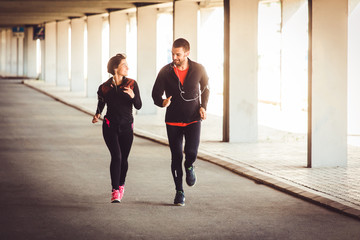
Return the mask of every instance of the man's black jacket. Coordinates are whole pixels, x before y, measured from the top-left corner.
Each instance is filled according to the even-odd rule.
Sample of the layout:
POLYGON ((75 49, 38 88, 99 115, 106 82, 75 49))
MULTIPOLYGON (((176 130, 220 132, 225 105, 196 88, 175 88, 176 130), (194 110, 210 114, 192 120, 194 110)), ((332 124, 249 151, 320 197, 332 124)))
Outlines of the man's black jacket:
POLYGON ((208 77, 204 68, 201 64, 192 61, 188 58, 189 69, 183 85, 180 82, 174 71, 174 67, 172 63, 165 65, 159 72, 153 87, 152 96, 155 105, 162 107, 163 100, 163 94, 165 91, 166 98, 172 96, 170 105, 166 111, 165 122, 188 123, 201 120, 199 111, 200 107, 207 108, 207 105, 209 96, 208 77))

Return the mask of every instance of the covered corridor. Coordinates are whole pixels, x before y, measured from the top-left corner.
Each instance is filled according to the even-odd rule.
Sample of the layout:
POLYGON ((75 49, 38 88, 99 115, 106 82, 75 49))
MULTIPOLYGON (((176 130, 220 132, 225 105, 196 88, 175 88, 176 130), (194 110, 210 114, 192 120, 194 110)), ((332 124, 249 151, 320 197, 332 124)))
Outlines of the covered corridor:
MULTIPOLYGON (((210 1, 132 1, 86 1, 37 1, 17 1, 1 1, 0 36, 0 74, 4 76, 24 76, 41 80, 59 87, 63 87, 88 97, 94 97, 98 85, 109 77, 104 68, 109 57, 119 52, 127 53, 130 66, 130 75, 138 81, 144 97, 144 107, 138 114, 157 114, 158 110, 152 103, 150 92, 159 67, 170 61, 169 49, 174 38, 185 37, 191 42, 191 58, 204 64, 209 73, 212 92, 209 106, 222 118, 220 140, 227 142, 258 142, 259 122, 275 114, 262 111, 265 102, 265 108, 273 106, 280 111, 277 120, 266 122, 278 126, 289 125, 291 129, 300 126, 302 133, 308 133, 307 160, 304 165, 308 167, 331 167, 347 165, 348 133, 352 138, 360 133, 358 104, 360 51, 356 43, 358 38, 360 9, 358 0, 340 1, 299 0, 267 1, 240 0, 210 1), (271 81, 269 72, 263 72, 261 43, 271 42, 267 35, 260 31, 259 23, 273 19, 262 20, 262 6, 273 4, 279 6, 280 25, 279 51, 277 77, 276 81, 271 81), (216 15, 210 26, 206 24, 219 9, 223 13, 216 15), (265 97, 275 93, 277 97, 265 97), (216 61, 216 65, 209 64, 216 61)), ((270 47, 277 48, 274 43, 270 47)))
MULTIPOLYGON (((0 239, 7 239, 149 239, 323 239, 356 239, 360 234, 360 220, 340 214, 272 189, 266 186, 242 177, 216 165, 200 160, 196 162, 198 179, 196 186, 191 188, 186 187, 186 196, 187 202, 185 207, 177 207, 172 204, 173 196, 173 186, 169 160, 170 152, 166 146, 136 136, 129 161, 129 169, 124 198, 120 204, 110 204, 109 154, 101 135, 101 124, 91 124, 91 116, 61 103, 22 84, 17 80, 1 80, 0 82, 0 115, 2 120, 0 124, 0 192, 0 239)), ((67 100, 80 101, 79 97, 70 98, 68 94, 67 100)), ((136 128, 141 129, 142 122, 138 120, 136 128)), ((221 159, 214 155, 213 162, 218 158, 219 164, 221 159)), ((252 170, 247 167, 249 175, 252 170)), ((60 98, 67 95, 63 92, 60 98)))
MULTIPOLYGON (((248 151, 247 145, 262 142, 262 126, 279 127, 287 131, 301 126, 301 161, 299 166, 317 169, 343 169, 346 178, 348 171, 358 164, 359 155, 349 143, 355 143, 360 133, 360 119, 359 102, 360 49, 358 45, 360 33, 360 0, 337 1, 305 0, 261 1, 247 0, 203 1, 97 1, 76 1, 30 1, 14 1, 0 1, 0 76, 23 76, 36 79, 40 85, 51 86, 57 89, 66 89, 69 95, 92 101, 96 96, 96 87, 109 77, 104 68, 108 58, 118 52, 126 52, 131 70, 130 75, 138 81, 145 105, 137 114, 138 119, 151 117, 155 119, 162 114, 153 104, 150 93, 159 67, 170 61, 169 50, 173 38, 186 37, 192 46, 190 58, 204 64, 209 73, 211 86, 210 102, 220 105, 213 118, 218 120, 210 131, 217 134, 214 138, 225 149, 233 144, 240 144, 251 165, 258 159, 248 151), (279 51, 277 81, 272 83, 262 61, 267 57, 260 47, 271 41, 259 26, 268 19, 262 19, 264 6, 278 6, 279 25, 277 29, 278 45, 269 45, 279 51), (215 20, 219 25, 206 25, 217 12, 215 20), (278 97, 263 97, 276 91, 278 97), (210 62, 218 62, 217 66, 210 66, 210 62)), ((360 199, 360 189, 353 184, 348 195, 360 199)), ((285 142, 279 147, 293 154, 291 145, 285 142)), ((267 172, 283 171, 275 164, 267 172)), ((328 181, 340 181, 340 175, 332 175, 328 181)), ((276 157, 282 153, 273 148, 270 156, 276 157)), ((291 167, 291 159, 284 161, 284 167, 291 167)), ((238 152, 234 158, 242 155, 238 152)), ((220 151, 219 155, 227 155, 220 151)))

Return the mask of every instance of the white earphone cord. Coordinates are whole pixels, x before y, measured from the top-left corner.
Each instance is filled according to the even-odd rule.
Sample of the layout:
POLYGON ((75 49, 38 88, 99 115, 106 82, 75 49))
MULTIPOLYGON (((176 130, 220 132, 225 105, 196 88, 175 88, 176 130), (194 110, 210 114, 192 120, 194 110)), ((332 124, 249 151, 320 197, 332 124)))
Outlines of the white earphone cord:
POLYGON ((187 102, 194 101, 198 99, 203 93, 207 87, 204 88, 198 96, 192 99, 185 99, 182 94, 185 94, 185 91, 182 90, 180 84, 180 80, 178 84, 179 84, 180 95, 183 100, 187 102))
MULTIPOLYGON (((180 94, 181 98, 185 101, 188 102, 197 100, 203 93, 207 87, 204 88, 198 96, 192 99, 185 99, 182 94, 185 94, 185 91, 182 90, 180 84, 180 79, 177 80, 179 80, 178 83, 180 94)), ((177 74, 176 74, 178 77, 179 79, 179 73, 177 68, 175 64, 174 65, 175 69, 177 74)))

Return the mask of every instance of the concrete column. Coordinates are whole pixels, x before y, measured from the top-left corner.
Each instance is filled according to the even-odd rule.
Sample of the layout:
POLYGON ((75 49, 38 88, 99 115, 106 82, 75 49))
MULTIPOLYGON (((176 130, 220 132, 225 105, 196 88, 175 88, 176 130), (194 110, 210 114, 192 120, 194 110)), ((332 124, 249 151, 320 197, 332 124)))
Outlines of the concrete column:
POLYGON ((117 54, 118 53, 126 53, 126 28, 128 16, 126 11, 117 11, 115 12, 111 12, 109 16, 110 40, 109 52, 111 57, 117 54))
POLYGON ((353 135, 360 135, 360 84, 360 44, 359 46, 360 40, 360 0, 351 0, 349 6, 349 29, 348 64, 348 134, 353 135))
POLYGON ((348 1, 328 0, 313 0, 311 10, 311 46, 312 50, 310 56, 310 94, 309 131, 308 167, 323 167, 346 166, 347 162, 347 58, 348 36, 348 1))
POLYGON ((57 38, 56 34, 57 28, 57 23, 55 22, 45 23, 45 73, 44 78, 45 76, 45 82, 55 84, 57 75, 56 74, 57 66, 56 62, 57 58, 57 42, 56 44, 57 38))
POLYGON ((137 50, 138 52, 137 45, 138 40, 137 33, 137 9, 133 9, 136 11, 132 12, 129 12, 127 22, 128 26, 127 30, 126 43, 127 41, 126 47, 127 61, 129 65, 129 69, 128 74, 129 72, 129 77, 133 78, 137 80, 137 64, 138 66, 137 57, 137 50))
POLYGON ((23 55, 23 76, 28 76, 28 61, 27 63, 28 55, 28 41, 29 30, 28 32, 29 27, 25 27, 24 30, 24 34, 23 55))
POLYGON ((197 32, 198 12, 199 6, 197 2, 189 1, 175 1, 174 12, 174 40, 178 38, 184 38, 189 41, 190 45, 190 54, 189 58, 194 61, 197 61, 197 48, 198 44, 197 39, 197 32))
POLYGON ((139 84, 140 92, 142 98, 143 106, 140 112, 142 114, 154 114, 158 111, 155 106, 151 97, 152 88, 157 75, 156 68, 156 35, 157 13, 157 9, 153 7, 141 7, 137 9, 137 35, 138 39, 137 60, 137 70, 138 68, 137 76, 137 80, 139 84))
POLYGON ((229 76, 229 137, 231 142, 256 142, 258 132, 257 115, 257 104, 258 100, 257 89, 257 74, 258 58, 257 43, 258 21, 258 1, 250 0, 230 0, 230 33, 229 48, 230 56, 229 63, 230 67, 229 76))
POLYGON ((209 77, 209 81, 211 96, 209 99, 207 113, 217 114, 221 113, 223 109, 223 89, 224 81, 223 83, 224 73, 223 69, 224 59, 224 33, 224 23, 218 20, 215 16, 219 10, 211 7, 207 7, 203 8, 200 8, 200 19, 198 39, 198 62, 205 66, 207 73, 209 77), (212 34, 217 31, 220 34, 212 34))
POLYGON ((89 97, 97 97, 97 91, 99 86, 102 82, 102 39, 103 19, 103 15, 95 15, 93 16, 89 16, 87 20, 88 35, 87 40, 88 38, 88 55, 87 53, 88 58, 87 62, 89 63, 87 68, 88 72, 87 74, 88 78, 87 82, 86 95, 89 97))
POLYGON ((308 34, 307 30, 308 26, 308 19, 303 16, 308 16, 307 0, 282 0, 282 27, 281 34, 282 38, 281 61, 281 110, 288 112, 298 112, 307 105, 306 99, 307 95, 307 82, 308 78, 307 71, 307 62, 308 34))
POLYGON ((45 64, 46 66, 45 61, 45 41, 43 40, 40 41, 41 55, 41 69, 40 78, 41 80, 45 80, 45 64))
POLYGON ((78 19, 72 19, 71 22, 71 76, 70 87, 71 91, 81 92, 85 92, 85 62, 84 56, 85 47, 84 49, 85 41, 84 37, 85 25, 85 21, 82 17, 78 19))
POLYGON ((24 37, 17 37, 17 70, 16 75, 19 76, 23 76, 24 74, 24 37))
POLYGON ((36 40, 33 40, 33 27, 27 27, 26 30, 27 33, 25 37, 26 37, 25 42, 26 40, 26 53, 27 51, 25 62, 26 60, 26 76, 30 77, 31 78, 37 78, 37 49, 36 40))
POLYGON ((0 29, 0 74, 5 74, 6 70, 6 30, 4 29, 0 29))
POLYGON ((10 70, 11 75, 17 75, 17 71, 18 65, 17 67, 18 59, 18 42, 17 37, 11 36, 11 42, 10 55, 11 63, 10 67, 11 71, 10 70))
POLYGON ((69 34, 70 20, 66 20, 57 23, 57 35, 56 33, 57 39, 57 45, 56 78, 56 85, 59 86, 68 87, 70 82, 69 81, 69 34))
POLYGON ((6 74, 10 75, 12 74, 11 69, 11 58, 12 40, 12 31, 11 29, 7 29, 6 32, 6 74))

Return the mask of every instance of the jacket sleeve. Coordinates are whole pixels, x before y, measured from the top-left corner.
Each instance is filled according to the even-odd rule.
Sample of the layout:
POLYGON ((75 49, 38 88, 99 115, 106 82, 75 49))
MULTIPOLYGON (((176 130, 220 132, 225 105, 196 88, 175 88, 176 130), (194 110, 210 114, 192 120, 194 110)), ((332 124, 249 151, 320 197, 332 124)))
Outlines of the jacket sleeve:
POLYGON ((152 92, 152 97, 155 105, 160 106, 158 107, 163 107, 163 101, 164 99, 162 97, 164 93, 165 89, 164 82, 164 77, 162 76, 163 74, 163 68, 159 73, 155 81, 152 92))
POLYGON ((134 107, 138 110, 142 107, 142 102, 141 100, 139 88, 135 80, 134 82, 134 86, 133 90, 135 95, 133 99, 133 103, 134 107))
POLYGON ((104 96, 102 90, 102 85, 100 85, 97 92, 98 97, 98 101, 97 105, 96 114, 101 114, 105 106, 105 101, 104 96))
POLYGON ((209 82, 209 78, 204 67, 202 66, 201 65, 202 72, 202 76, 200 82, 200 89, 202 94, 201 95, 201 108, 202 106, 205 110, 207 109, 207 105, 209 97, 210 91, 208 83, 209 82))

